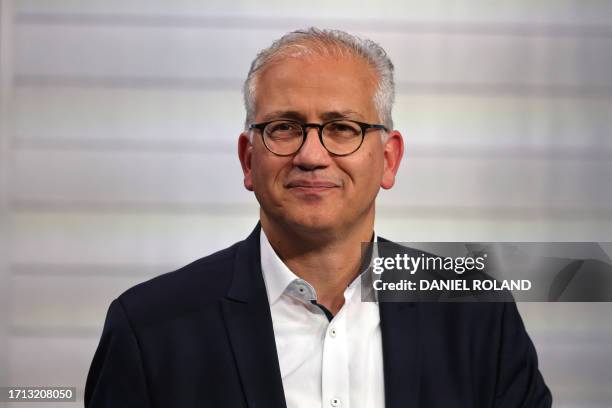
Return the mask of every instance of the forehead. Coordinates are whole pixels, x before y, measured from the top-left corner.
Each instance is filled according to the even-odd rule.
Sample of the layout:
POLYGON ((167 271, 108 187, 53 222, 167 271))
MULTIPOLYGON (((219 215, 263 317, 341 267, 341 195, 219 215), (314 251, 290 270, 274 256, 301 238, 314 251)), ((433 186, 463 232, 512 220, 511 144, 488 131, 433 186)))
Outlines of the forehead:
POLYGON ((348 54, 340 55, 281 56, 270 62, 260 73, 256 83, 255 104, 255 118, 262 118, 271 112, 284 111, 296 111, 310 117, 320 117, 327 112, 354 111, 363 120, 373 120, 377 117, 374 105, 374 96, 377 85, 377 75, 373 68, 362 58, 348 54))

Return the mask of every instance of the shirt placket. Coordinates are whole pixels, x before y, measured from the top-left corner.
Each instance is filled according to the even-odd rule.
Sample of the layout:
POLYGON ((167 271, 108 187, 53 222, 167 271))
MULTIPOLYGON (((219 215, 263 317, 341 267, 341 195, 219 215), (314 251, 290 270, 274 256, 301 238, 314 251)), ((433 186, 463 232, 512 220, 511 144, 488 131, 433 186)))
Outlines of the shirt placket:
POLYGON ((322 407, 341 408, 349 407, 350 403, 349 398, 349 369, 347 337, 346 316, 346 312, 343 308, 332 320, 328 326, 325 334, 323 347, 322 370, 322 407))

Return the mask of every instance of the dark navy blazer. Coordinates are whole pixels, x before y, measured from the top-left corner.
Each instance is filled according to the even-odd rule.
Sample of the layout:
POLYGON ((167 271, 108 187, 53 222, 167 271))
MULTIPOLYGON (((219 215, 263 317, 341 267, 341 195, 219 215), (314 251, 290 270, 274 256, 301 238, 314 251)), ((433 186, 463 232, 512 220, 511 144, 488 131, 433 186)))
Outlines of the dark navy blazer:
MULTIPOLYGON (((90 408, 109 407, 170 407, 277 408, 286 407, 275 342, 271 316, 260 265, 259 224, 246 240, 170 273, 160 276, 129 289, 111 303, 99 345, 92 362, 85 388, 85 406, 90 408)), ((385 403, 386 408, 407 408, 550 407, 552 399, 538 369, 536 353, 513 302, 483 303, 416 303, 380 302, 380 311, 383 352, 385 403)))

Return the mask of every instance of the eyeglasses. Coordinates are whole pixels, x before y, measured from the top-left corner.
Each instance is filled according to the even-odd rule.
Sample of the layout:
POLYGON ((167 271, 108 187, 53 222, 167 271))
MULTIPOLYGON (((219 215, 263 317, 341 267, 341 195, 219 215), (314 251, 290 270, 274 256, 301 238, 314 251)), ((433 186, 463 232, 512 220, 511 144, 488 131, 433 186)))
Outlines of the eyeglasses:
POLYGON ((249 125, 248 130, 258 129, 261 133, 263 142, 269 151, 278 156, 289 156, 298 152, 303 145, 309 128, 316 128, 321 143, 328 152, 336 156, 347 156, 358 150, 362 144, 367 130, 372 129, 377 129, 388 131, 384 125, 376 124, 370 124, 349 120, 333 120, 322 124, 310 123, 303 124, 290 120, 275 120, 273 121, 249 125))

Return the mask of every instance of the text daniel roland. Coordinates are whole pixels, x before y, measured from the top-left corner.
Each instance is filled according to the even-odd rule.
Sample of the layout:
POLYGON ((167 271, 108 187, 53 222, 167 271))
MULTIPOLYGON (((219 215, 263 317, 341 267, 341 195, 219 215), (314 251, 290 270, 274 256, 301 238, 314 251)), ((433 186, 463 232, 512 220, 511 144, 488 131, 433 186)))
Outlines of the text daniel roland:
MULTIPOLYGON (((373 271, 376 275, 380 275, 386 270, 394 270, 407 271, 412 276, 418 271, 425 273, 432 271, 452 271, 459 275, 472 271, 484 272, 487 253, 476 257, 450 257, 428 256, 424 254, 414 257, 403 254, 397 254, 393 257, 373 257, 373 271)), ((446 279, 432 280, 422 279, 417 282, 413 280, 403 279, 393 282, 385 282, 381 279, 375 279, 372 284, 375 291, 387 290, 396 291, 492 291, 527 291, 531 289, 531 281, 526 279, 514 280, 497 280, 491 279, 446 279)))
POLYGON ((378 291, 383 291, 387 290, 396 291, 412 291, 416 290, 425 291, 488 291, 493 290, 497 291, 506 290, 515 291, 513 290, 526 291, 531 290, 531 281, 526 279, 518 280, 496 280, 492 279, 474 280, 458 280, 454 279, 448 280, 418 280, 418 287, 416 282, 403 279, 398 282, 385 282, 380 279, 373 280, 373 288, 378 291))

